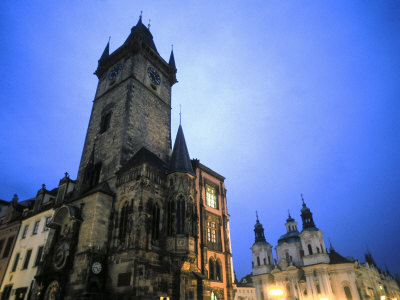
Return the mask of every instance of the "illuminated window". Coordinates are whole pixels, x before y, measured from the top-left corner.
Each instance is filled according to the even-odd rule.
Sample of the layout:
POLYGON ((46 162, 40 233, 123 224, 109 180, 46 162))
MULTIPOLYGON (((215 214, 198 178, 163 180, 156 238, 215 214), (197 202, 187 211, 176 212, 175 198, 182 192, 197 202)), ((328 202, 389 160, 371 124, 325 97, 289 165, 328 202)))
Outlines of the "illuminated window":
POLYGON ((215 222, 208 222, 207 225, 207 238, 208 242, 215 243, 216 243, 216 226, 215 222))
POLYGON ((217 198, 216 188, 211 186, 207 184, 206 185, 206 205, 216 209, 218 209, 218 205, 217 198))

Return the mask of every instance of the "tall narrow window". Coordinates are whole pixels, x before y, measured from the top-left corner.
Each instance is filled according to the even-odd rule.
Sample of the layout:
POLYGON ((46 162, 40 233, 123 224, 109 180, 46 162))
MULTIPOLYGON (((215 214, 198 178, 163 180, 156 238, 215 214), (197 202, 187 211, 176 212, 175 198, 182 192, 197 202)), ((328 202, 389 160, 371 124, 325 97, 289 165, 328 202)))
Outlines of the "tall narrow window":
POLYGON ((172 235, 173 231, 173 208, 174 202, 170 200, 167 205, 167 233, 168 235, 172 235))
POLYGON ((310 244, 308 244, 308 247, 309 255, 312 255, 313 253, 312 248, 310 244))
POLYGON ((126 203, 124 204, 120 214, 119 231, 119 236, 120 240, 125 240, 126 235, 127 231, 128 219, 128 202, 124 202, 126 203))
POLYGON ((213 259, 210 258, 209 263, 209 279, 211 280, 215 280, 215 271, 214 273, 215 268, 213 259))
POLYGON ((37 220, 34 224, 33 232, 32 233, 33 235, 37 234, 40 223, 40 219, 38 222, 37 220))
POLYGON ((221 264, 219 260, 217 260, 215 265, 216 275, 216 280, 218 281, 222 281, 221 272, 221 264))
POLYGON ((2 251, 3 250, 4 242, 6 240, 3 239, 1 240, 0 241, 0 255, 2 251))
POLYGON ((207 239, 209 243, 216 243, 216 223, 214 222, 207 222, 207 239))
POLYGON ((29 227, 29 225, 25 225, 21 238, 22 239, 24 239, 26 237, 29 227))
POLYGON ((211 186, 211 185, 206 184, 206 205, 216 209, 218 209, 218 205, 217 198, 216 188, 211 186))
POLYGON ((24 262, 22 269, 27 269, 29 264, 30 258, 32 253, 32 249, 29 249, 26 253, 25 259, 24 262))
POLYGON ((290 261, 289 257, 289 253, 287 252, 285 252, 286 262, 289 262, 290 261))
POLYGON ((6 246, 3 253, 3 258, 8 257, 9 253, 11 249, 14 238, 14 236, 8 238, 6 246))
POLYGON ((18 252, 15 257, 14 263, 12 268, 11 272, 15 272, 19 261, 20 255, 18 252))
POLYGON ((110 128, 111 112, 108 112, 102 116, 100 125, 100 129, 99 133, 103 133, 108 130, 109 126, 110 128))
POLYGON ((316 286, 317 293, 320 294, 321 292, 319 283, 317 283, 316 286))
POLYGON ((177 202, 177 234, 182 234, 184 233, 185 221, 185 202, 183 198, 184 197, 180 197, 177 202))
POLYGON ((38 266, 41 260, 41 259, 43 252, 44 246, 40 246, 38 249, 38 251, 36 257, 34 266, 38 266))
POLYGON ((260 259, 261 258, 257 257, 257 265, 260 266, 260 259))
POLYGON ((159 239, 159 235, 160 217, 160 210, 157 204, 154 204, 153 207, 152 226, 152 238, 153 240, 157 240, 159 239))

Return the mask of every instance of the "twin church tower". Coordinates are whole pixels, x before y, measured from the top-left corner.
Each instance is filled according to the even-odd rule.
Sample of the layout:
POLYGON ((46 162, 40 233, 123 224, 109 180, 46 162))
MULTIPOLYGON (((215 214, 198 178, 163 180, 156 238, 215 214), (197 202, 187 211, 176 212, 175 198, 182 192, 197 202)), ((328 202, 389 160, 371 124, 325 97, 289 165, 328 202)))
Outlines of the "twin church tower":
POLYGON ((178 130, 173 149, 171 145, 171 88, 176 82, 176 69, 173 51, 167 63, 159 54, 149 30, 142 22, 141 17, 124 44, 111 54, 107 45, 100 59, 95 73, 99 80, 90 119, 74 191, 57 196, 57 207, 49 227, 52 228, 44 250, 44 263, 39 266, 34 289, 34 299, 233 299, 233 269, 224 177, 198 162, 190 159, 181 125, 178 130))

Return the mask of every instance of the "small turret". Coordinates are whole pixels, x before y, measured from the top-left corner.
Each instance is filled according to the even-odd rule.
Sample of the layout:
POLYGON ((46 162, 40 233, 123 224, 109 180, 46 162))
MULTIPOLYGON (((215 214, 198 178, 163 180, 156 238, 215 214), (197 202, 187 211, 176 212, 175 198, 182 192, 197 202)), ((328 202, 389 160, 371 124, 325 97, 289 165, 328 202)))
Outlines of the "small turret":
POLYGON ((169 64, 168 62, 170 69, 169 74, 169 78, 171 85, 175 84, 177 82, 176 75, 177 71, 174 56, 173 49, 171 49, 171 55, 170 53, 169 64))
POLYGON ((272 246, 266 241, 264 233, 264 229, 258 218, 258 215, 256 211, 256 223, 254 227, 255 237, 255 242, 251 248, 252 250, 253 261, 252 264, 252 271, 253 275, 263 274, 266 273, 270 273, 272 270, 273 263, 272 246))
POLYGON ((99 61, 101 61, 109 57, 109 42, 108 42, 103 52, 103 53, 100 58, 99 61))
POLYGON ((195 176, 192 166, 185 139, 183 132, 182 126, 180 124, 177 134, 172 154, 170 161, 169 173, 180 172, 184 173, 188 173, 195 176))
POLYGON ((301 215, 303 226, 303 230, 310 228, 316 228, 316 227, 313 220, 312 214, 310 210, 306 205, 304 201, 304 199, 302 196, 302 202, 303 202, 301 211, 301 215))
POLYGON ((259 221, 257 211, 256 213, 256 223, 254 227, 255 237, 255 243, 266 243, 266 240, 264 234, 264 230, 262 225, 259 221))

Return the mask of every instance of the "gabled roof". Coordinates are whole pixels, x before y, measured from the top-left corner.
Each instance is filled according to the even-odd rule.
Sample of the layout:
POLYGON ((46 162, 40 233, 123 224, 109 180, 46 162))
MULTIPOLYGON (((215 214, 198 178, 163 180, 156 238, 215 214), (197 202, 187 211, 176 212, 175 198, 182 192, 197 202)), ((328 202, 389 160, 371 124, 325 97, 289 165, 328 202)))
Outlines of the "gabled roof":
POLYGON ((184 136, 182 127, 180 124, 177 134, 171 158, 170 160, 169 173, 178 172, 189 173, 195 175, 193 170, 192 165, 188 151, 184 136))
POLYGON ((122 166, 118 173, 121 173, 126 171, 136 166, 146 163, 165 172, 167 170, 167 166, 165 162, 163 161, 157 156, 146 148, 142 147, 126 164, 122 166))

